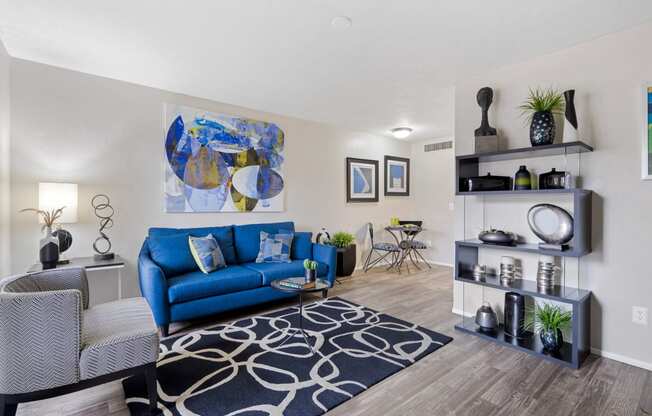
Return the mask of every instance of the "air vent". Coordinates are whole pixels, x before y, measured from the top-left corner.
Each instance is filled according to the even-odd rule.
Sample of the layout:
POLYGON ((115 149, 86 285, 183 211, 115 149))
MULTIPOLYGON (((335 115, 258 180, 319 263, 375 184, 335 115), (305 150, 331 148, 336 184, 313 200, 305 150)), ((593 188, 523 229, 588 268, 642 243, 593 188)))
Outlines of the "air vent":
POLYGON ((438 151, 440 150, 451 149, 453 145, 453 141, 444 141, 446 142, 441 142, 428 144, 424 145, 424 151, 427 152, 438 151))

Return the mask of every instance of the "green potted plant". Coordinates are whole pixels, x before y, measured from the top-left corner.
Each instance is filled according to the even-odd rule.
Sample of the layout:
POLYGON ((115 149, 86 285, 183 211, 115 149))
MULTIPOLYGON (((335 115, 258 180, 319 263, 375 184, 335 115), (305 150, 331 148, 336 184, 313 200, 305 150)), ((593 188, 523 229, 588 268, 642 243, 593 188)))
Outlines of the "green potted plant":
POLYGON ((559 306, 546 303, 542 306, 537 306, 534 311, 534 319, 526 323, 525 327, 529 330, 533 330, 538 333, 545 350, 549 352, 558 352, 564 343, 563 339, 562 330, 569 328, 572 321, 572 313, 563 309, 559 306))
POLYGON ((555 135, 555 127, 554 114, 563 114, 564 108, 564 99, 562 93, 551 88, 545 89, 538 88, 530 89, 528 98, 520 107, 523 116, 527 116, 527 119, 530 123, 530 141, 533 146, 549 145, 554 143, 555 135))
POLYGON ((352 234, 345 232, 336 232, 327 243, 328 244, 337 247, 337 265, 336 276, 343 277, 349 276, 354 273, 356 262, 356 251, 355 238, 352 234))
POLYGON ((318 264, 315 260, 305 259, 303 263, 303 264, 305 271, 305 278, 306 282, 311 282, 316 280, 316 273, 318 264))

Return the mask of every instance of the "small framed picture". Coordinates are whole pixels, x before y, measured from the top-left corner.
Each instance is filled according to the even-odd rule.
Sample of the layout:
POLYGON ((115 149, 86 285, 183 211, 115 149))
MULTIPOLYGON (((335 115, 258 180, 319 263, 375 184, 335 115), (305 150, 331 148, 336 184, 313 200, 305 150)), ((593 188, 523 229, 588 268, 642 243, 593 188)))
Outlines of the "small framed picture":
POLYGON ((404 158, 386 155, 384 158, 384 173, 385 177, 384 186, 384 194, 387 196, 409 196, 410 186, 410 161, 408 158, 404 158))
POLYGON ((346 158, 347 202, 378 202, 379 198, 379 187, 378 183, 379 177, 378 171, 379 163, 377 160, 372 160, 352 158, 346 158))
POLYGON ((644 90, 644 109, 645 119, 642 146, 642 180, 652 180, 652 83, 648 83, 644 90))

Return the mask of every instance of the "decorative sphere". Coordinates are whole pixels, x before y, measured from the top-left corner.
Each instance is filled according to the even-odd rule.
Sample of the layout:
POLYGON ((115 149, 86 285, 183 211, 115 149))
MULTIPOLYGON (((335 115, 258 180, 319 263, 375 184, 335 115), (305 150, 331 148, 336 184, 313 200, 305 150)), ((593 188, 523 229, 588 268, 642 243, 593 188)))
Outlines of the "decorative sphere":
POLYGON ((69 249, 72 244, 73 240, 71 233, 64 229, 60 229, 53 232, 53 236, 59 239, 59 252, 64 252, 69 249))

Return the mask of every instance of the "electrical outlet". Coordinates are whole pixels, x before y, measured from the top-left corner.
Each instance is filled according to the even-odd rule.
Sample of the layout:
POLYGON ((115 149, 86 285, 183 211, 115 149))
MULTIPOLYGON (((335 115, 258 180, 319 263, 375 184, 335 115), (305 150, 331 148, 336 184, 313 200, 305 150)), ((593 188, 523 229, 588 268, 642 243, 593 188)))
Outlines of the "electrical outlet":
POLYGON ((637 306, 633 306, 632 309, 632 321, 637 324, 642 325, 647 325, 648 323, 648 308, 644 307, 637 306))

